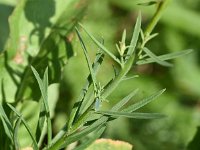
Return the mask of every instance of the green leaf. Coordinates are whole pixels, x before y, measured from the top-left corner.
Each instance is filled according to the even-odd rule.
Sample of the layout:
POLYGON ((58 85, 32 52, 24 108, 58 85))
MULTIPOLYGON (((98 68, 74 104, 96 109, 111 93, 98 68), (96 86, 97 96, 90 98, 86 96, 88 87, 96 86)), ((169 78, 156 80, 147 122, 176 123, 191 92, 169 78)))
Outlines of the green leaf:
POLYGON ((37 143, 33 135, 29 126, 22 116, 21 115, 13 106, 8 103, 7 104, 13 112, 15 112, 18 117, 21 117, 21 120, 23 124, 27 130, 32 140, 34 147, 35 150, 39 150, 37 143))
POLYGON ((113 106, 111 110, 114 111, 116 111, 123 107, 131 98, 137 94, 138 90, 137 88, 136 90, 135 90, 132 92, 127 96, 121 100, 116 104, 113 106))
MULTIPOLYGON (((183 56, 188 54, 192 52, 194 50, 190 49, 187 49, 189 50, 185 50, 171 53, 162 55, 161 56, 157 56, 157 58, 158 58, 162 61, 168 60, 183 56)), ((136 61, 138 62, 135 64, 141 65, 151 63, 156 62, 155 59, 151 58, 146 58, 148 59, 136 61)))
MULTIPOLYGON (((66 2, 65 0, 61 0, 57 1, 53 0, 20 0, 17 4, 12 14, 9 18, 9 27, 10 31, 9 38, 6 43, 5 50, 10 52, 0 56, 0 64, 1 68, 0 83, 2 79, 6 82, 5 87, 6 102, 12 103, 20 101, 26 99, 34 99, 35 101, 39 100, 40 96, 39 91, 37 88, 37 84, 35 84, 34 79, 31 75, 32 73, 29 65, 31 65, 42 72, 45 67, 48 66, 50 71, 49 78, 50 83, 60 81, 61 75, 64 65, 68 59, 68 58, 72 56, 72 40, 68 37, 72 37, 70 34, 76 23, 83 17, 85 9, 88 3, 86 1, 78 0, 70 0, 66 2), (32 89, 36 89, 33 94, 32 89), (7 60, 3 61, 5 55, 6 59, 7 60)), ((0 99, 2 99, 2 95, 0 93, 0 99)))
POLYGON ((197 127, 197 131, 195 135, 192 140, 192 142, 191 140, 187 147, 187 150, 198 150, 199 148, 200 132, 200 127, 197 127))
POLYGON ((58 32, 64 35, 70 31, 74 25, 83 15, 83 11, 87 3, 85 2, 77 8, 76 6, 80 3, 80 0, 70 0, 66 2, 65 0, 53 1, 55 0, 33 0, 35 1, 29 0, 21 0, 17 5, 10 19, 10 28, 11 30, 10 35, 10 39, 7 46, 8 50, 11 50, 9 55, 13 56, 19 50, 18 45, 24 41, 21 40, 25 40, 24 42, 27 46, 27 53, 32 56, 36 56, 40 49, 42 42, 54 31, 58 32), (72 17, 75 20, 71 21, 72 17), (21 25, 25 26, 22 29, 21 25), (39 13, 41 15, 35 15, 39 13))
POLYGON ((133 53, 136 47, 140 32, 141 28, 141 14, 140 12, 137 18, 135 26, 132 37, 131 42, 129 46, 130 46, 127 53, 127 56, 130 57, 133 53))
POLYGON ((76 27, 76 31, 79 39, 81 43, 82 48, 84 52, 84 53, 87 63, 91 76, 93 85, 94 87, 94 91, 97 91, 97 83, 96 78, 94 74, 94 71, 93 71, 91 62, 89 57, 88 54, 86 47, 81 37, 80 33, 76 27))
POLYGON ((150 1, 142 3, 138 3, 138 5, 145 6, 155 5, 155 4, 159 3, 159 0, 155 1, 150 1))
POLYGON ((165 117, 165 115, 158 113, 140 113, 136 112, 132 113, 121 112, 111 111, 98 111, 95 113, 99 113, 105 115, 116 117, 125 117, 129 118, 142 119, 157 119, 165 117))
POLYGON ((139 77, 139 75, 133 75, 135 76, 128 77, 124 77, 123 80, 124 81, 132 79, 139 77))
POLYGON ((145 47, 144 46, 143 51, 156 62, 159 64, 164 66, 169 67, 173 66, 173 65, 165 61, 163 61, 152 52, 147 48, 145 47))
POLYGON ((131 105, 128 107, 122 110, 122 112, 129 112, 130 113, 142 107, 151 102, 161 95, 166 89, 164 89, 160 91, 155 93, 148 97, 132 105, 131 105))
POLYGON ((18 116, 16 123, 15 122, 14 132, 14 136, 13 134, 15 148, 17 150, 19 149, 18 134, 18 130, 20 126, 22 120, 21 115, 19 118, 18 116))
POLYGON ((12 140, 14 130, 11 123, 6 114, 1 104, 0 105, 0 117, 2 121, 6 135, 12 140))
POLYGON ((108 57, 109 56, 115 61, 119 64, 121 65, 121 63, 119 59, 113 54, 102 44, 91 34, 89 33, 83 25, 79 23, 79 24, 84 30, 87 34, 97 46, 103 50, 107 55, 108 53, 108 57))
POLYGON ((0 27, 1 25, 0 31, 0 35, 3 35, 1 36, 0 37, 0 54, 5 50, 4 47, 8 38, 9 34, 9 32, 8 19, 12 12, 14 7, 13 7, 9 5, 9 1, 12 2, 10 1, 14 1, 12 0, 0 0, 0 27))
POLYGON ((46 120, 44 112, 45 112, 45 108, 42 100, 40 100, 40 111, 39 118, 37 126, 36 135, 36 141, 37 141, 40 148, 41 144, 41 143, 44 137, 43 137, 46 131, 46 129, 45 120, 46 120))
POLYGON ((122 36, 121 42, 125 44, 126 42, 126 30, 124 29, 122 36))
POLYGON ((48 68, 46 68, 44 75, 43 82, 41 79, 37 71, 32 67, 31 68, 36 78, 39 85, 42 96, 45 109, 45 113, 47 121, 47 126, 48 140, 48 144, 50 144, 52 137, 52 128, 50 114, 49 106, 48 101, 48 68))
POLYGON ((73 142, 78 141, 85 136, 94 131, 98 128, 99 129, 103 127, 104 127, 104 125, 108 119, 108 117, 102 117, 96 121, 88 127, 84 129, 83 130, 76 133, 74 133, 70 135, 67 137, 65 137, 64 142, 62 146, 62 148, 69 144, 73 142))
POLYGON ((93 136, 91 137, 86 141, 85 141, 80 145, 73 150, 82 150, 86 148, 90 145, 97 139, 102 135, 106 128, 106 126, 104 126, 100 128, 96 128, 98 129, 95 131, 93 136))
POLYGON ((46 109, 47 111, 47 100, 46 102, 47 98, 47 94, 46 91, 47 91, 44 86, 43 82, 38 73, 35 69, 35 68, 31 66, 31 68, 36 79, 38 83, 42 96, 42 97, 44 101, 43 100, 46 109))

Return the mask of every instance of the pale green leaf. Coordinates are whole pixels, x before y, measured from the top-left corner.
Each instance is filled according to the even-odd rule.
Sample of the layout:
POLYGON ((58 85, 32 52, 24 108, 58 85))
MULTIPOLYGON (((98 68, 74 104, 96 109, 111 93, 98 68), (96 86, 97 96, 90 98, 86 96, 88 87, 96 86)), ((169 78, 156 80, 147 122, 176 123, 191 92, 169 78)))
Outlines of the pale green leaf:
POLYGON ((137 88, 136 90, 135 90, 132 92, 127 96, 121 100, 116 104, 113 106, 111 110, 114 111, 116 111, 123 107, 131 98, 137 94, 138 90, 137 88))
POLYGON ((137 43, 139 36, 141 28, 141 15, 140 12, 137 18, 135 26, 132 37, 131 42, 129 46, 130 46, 127 53, 127 56, 130 57, 133 53, 137 45, 137 43))
POLYGON ((74 149, 75 150, 82 150, 86 148, 90 145, 97 139, 100 137, 105 130, 106 128, 106 126, 101 127, 97 128, 97 130, 95 131, 93 136, 91 137, 86 141, 74 149))
POLYGON ((144 46, 143 50, 150 58, 151 56, 151 60, 152 59, 157 63, 161 65, 169 67, 173 66, 173 65, 167 62, 162 60, 158 57, 152 52, 147 48, 145 47, 144 46))
POLYGON ((95 78, 94 72, 92 68, 92 65, 89 57, 88 52, 82 38, 80 34, 80 33, 76 27, 76 31, 79 39, 81 43, 82 48, 84 52, 84 53, 87 63, 91 76, 94 88, 94 91, 97 91, 97 86, 96 88, 97 84, 96 77, 95 78))
MULTIPOLYGON (((156 57, 158 58, 162 61, 168 60, 180 57, 188 54, 192 52, 194 50, 190 49, 187 49, 189 50, 185 50, 171 53, 158 56, 156 57)), ((135 64, 141 65, 151 63, 156 62, 155 59, 151 58, 147 58, 147 59, 137 61, 137 63, 135 64)))
POLYGON ((129 112, 130 113, 142 107, 151 102, 161 95, 166 89, 164 89, 151 95, 149 97, 145 98, 142 100, 134 104, 129 106, 121 111, 124 112, 129 112))
POLYGON ((130 113, 124 112, 108 111, 98 111, 95 113, 99 113, 101 114, 110 116, 115 117, 124 117, 128 118, 141 119, 157 119, 165 117, 165 115, 158 113, 142 113, 136 112, 130 113))
POLYGON ((14 130, 10 121, 8 118, 8 117, 5 112, 1 104, 0 105, 0 117, 2 121, 6 135, 11 139, 12 139, 14 130))
POLYGON ((71 143, 79 140, 90 133, 94 131, 98 128, 100 128, 98 129, 102 128, 108 119, 108 117, 102 117, 96 121, 88 127, 84 129, 83 130, 76 133, 71 134, 70 136, 66 137, 65 142, 62 146, 63 147, 64 147, 69 144, 71 143))
POLYGON ((104 52, 108 54, 108 56, 109 56, 115 61, 119 64, 121 64, 119 59, 113 54, 102 44, 91 34, 89 33, 83 25, 79 23, 79 24, 84 30, 87 34, 97 46, 103 50, 104 52))
POLYGON ((14 132, 14 136, 13 134, 15 148, 17 150, 19 149, 18 134, 18 131, 22 120, 21 115, 19 118, 18 116, 16 123, 15 122, 14 132))
POLYGON ((39 150, 37 143, 30 128, 29 126, 22 116, 13 106, 8 103, 7 104, 13 112, 15 112, 18 117, 21 117, 21 120, 23 124, 27 130, 32 140, 35 150, 39 150))

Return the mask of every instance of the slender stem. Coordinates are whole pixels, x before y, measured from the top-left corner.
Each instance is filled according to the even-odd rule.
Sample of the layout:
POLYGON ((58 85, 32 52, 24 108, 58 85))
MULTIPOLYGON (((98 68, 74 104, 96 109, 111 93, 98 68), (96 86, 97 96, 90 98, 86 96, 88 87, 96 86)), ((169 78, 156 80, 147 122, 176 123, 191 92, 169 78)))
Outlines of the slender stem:
POLYGON ((159 2, 158 7, 153 17, 147 27, 145 31, 144 32, 144 39, 143 39, 141 44, 139 48, 139 54, 138 52, 139 57, 141 56, 143 49, 145 46, 145 45, 149 40, 149 38, 153 30, 157 24, 161 17, 164 11, 171 0, 161 0, 163 1, 159 2))
POLYGON ((161 17, 163 13, 163 12, 166 8, 168 4, 171 0, 162 0, 160 3, 159 1, 158 8, 151 21, 148 25, 144 33, 144 36, 148 37, 151 33, 157 24, 161 17))
POLYGON ((135 57, 134 53, 125 64, 121 71, 120 72, 112 82, 112 83, 107 86, 105 90, 104 88, 104 90, 101 96, 102 96, 103 100, 104 99, 108 98, 106 97, 110 95, 113 90, 114 92, 114 90, 119 84, 123 79, 128 72, 131 68, 131 67, 134 63, 135 57))

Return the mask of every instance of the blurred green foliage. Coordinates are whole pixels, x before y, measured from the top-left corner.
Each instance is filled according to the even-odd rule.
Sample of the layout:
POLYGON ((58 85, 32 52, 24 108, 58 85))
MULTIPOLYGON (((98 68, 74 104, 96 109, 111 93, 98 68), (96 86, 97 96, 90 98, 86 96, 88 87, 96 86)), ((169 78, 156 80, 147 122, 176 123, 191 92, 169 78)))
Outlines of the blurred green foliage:
MULTIPOLYGON (((130 74, 139 74, 139 78, 122 83, 113 93, 109 98, 112 102, 103 104, 103 107, 108 108, 135 88, 139 88, 140 92, 134 100, 137 101, 153 92, 166 87, 167 91, 159 98, 159 102, 156 101, 142 109, 141 111, 146 111, 161 112, 169 116, 165 119, 149 121, 144 120, 130 120, 122 118, 111 123, 102 137, 126 141, 134 145, 134 150, 153 150, 157 149, 168 150, 183 150, 192 139, 196 132, 196 128, 200 123, 200 41, 200 9, 199 11, 200 4, 199 0, 174 0, 167 9, 155 31, 160 35, 149 43, 149 47, 157 54, 163 54, 169 52, 179 51, 190 48, 194 49, 193 53, 173 61, 175 67, 169 68, 164 68, 156 64, 143 65, 136 68, 130 74)), ((113 53, 118 53, 113 45, 119 40, 124 28, 127 28, 127 36, 130 41, 131 35, 138 11, 142 11, 143 23, 143 29, 147 23, 155 10, 155 6, 146 6, 136 5, 143 0, 125 0, 121 1, 117 0, 93 0, 88 3, 88 7, 84 15, 82 22, 98 39, 105 38, 105 45, 111 49, 113 53)), ((68 116, 74 101, 78 95, 87 76, 88 72, 86 63, 77 39, 72 33, 69 40, 73 39, 70 44, 65 47, 73 47, 74 55, 68 62, 64 69, 64 75, 60 87, 56 86, 51 89, 52 99, 59 99, 55 110, 56 112, 54 122, 54 133, 60 130, 68 116)), ((56 49, 62 49, 55 43, 63 42, 63 38, 54 33, 49 36, 51 32, 50 24, 61 26, 69 22, 61 23, 57 18, 65 8, 61 9, 62 3, 59 4, 57 13, 56 10, 49 11, 53 14, 42 14, 52 20, 41 21, 40 18, 32 19, 28 13, 21 17, 18 24, 19 28, 23 28, 23 24, 28 24, 28 31, 26 27, 14 36, 33 33, 31 38, 33 43, 29 42, 35 46, 34 42, 39 42, 37 45, 41 44, 41 39, 46 38, 51 41, 51 36, 55 36, 57 40, 43 46, 45 52, 48 47, 53 47, 56 49), (32 30, 39 26, 45 28, 37 28, 42 30, 42 35, 36 36, 37 31, 32 30), (40 22, 41 24, 33 23, 40 22)), ((15 6, 16 0, 0 0, 0 52, 4 51, 8 38, 9 32, 8 18, 15 6)), ((113 62, 107 57, 98 77, 100 81, 106 82, 113 74, 111 65, 113 62)), ((37 107, 38 103, 25 101, 23 106, 18 106, 25 116, 30 119, 30 124, 34 122, 35 117, 27 110, 37 107)), ((90 51, 95 53, 96 47, 85 35, 84 38, 90 51)), ((13 85, 11 91, 8 87, 9 101, 13 101, 15 86, 13 85)), ((28 51, 28 55, 35 56, 39 47, 28 47, 36 52, 28 51)), ((65 17, 70 17, 70 13, 63 13, 65 17)), ((68 32, 60 32, 59 35, 63 35, 68 34, 68 32)), ((40 57, 37 57, 36 65, 40 61, 40 57)), ((10 83, 10 77, 8 77, 6 84, 10 83)), ((52 76, 56 77, 56 70, 51 71, 55 71, 52 76)), ((196 147, 200 147, 200 144, 196 143, 196 147)), ((21 136, 25 134, 22 129, 21 136)), ((10 45, 13 47, 16 41, 10 45)), ((27 141, 25 141, 22 145, 26 145, 27 141)), ((13 23, 13 28, 17 28, 13 23)), ((4 62, 1 57, 0 62, 4 62)), ((41 56, 46 55, 44 52, 41 56)), ((12 28, 10 28, 10 32, 12 32, 12 28)), ((42 9, 37 10, 42 12, 42 9)), ((8 76, 7 74, 1 76, 8 76)), ((49 58, 52 58, 50 54, 49 58)))

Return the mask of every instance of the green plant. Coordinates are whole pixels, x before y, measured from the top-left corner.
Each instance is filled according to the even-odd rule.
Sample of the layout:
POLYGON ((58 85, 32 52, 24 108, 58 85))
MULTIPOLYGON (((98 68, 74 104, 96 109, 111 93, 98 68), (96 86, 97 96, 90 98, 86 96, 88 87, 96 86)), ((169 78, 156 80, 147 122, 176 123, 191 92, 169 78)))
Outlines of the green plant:
MULTIPOLYGON (((88 51, 79 31, 76 27, 76 31, 79 39, 86 59, 89 71, 89 75, 85 85, 71 112, 70 117, 63 128, 53 139, 52 137, 51 116, 48 101, 48 70, 47 68, 44 74, 43 79, 41 79, 38 72, 32 66, 32 70, 37 80, 42 97, 40 104, 40 116, 38 120, 37 132, 35 137, 30 128, 23 117, 12 105, 7 104, 14 113, 10 113, 16 118, 14 120, 10 120, 2 106, 0 107, 1 113, 1 119, 6 133, 12 143, 11 147, 14 146, 18 150, 18 140, 17 136, 20 123, 23 123, 32 139, 34 149, 39 149, 42 144, 46 130, 47 130, 47 142, 43 149, 56 150, 65 147, 75 141, 80 141, 87 135, 91 133, 95 133, 88 141, 81 144, 76 149, 83 149, 89 145, 102 134, 105 129, 108 122, 120 117, 124 117, 142 119, 151 119, 164 117, 164 115, 157 113, 145 113, 133 112, 144 106, 155 99, 163 93, 165 89, 161 90, 138 102, 127 107, 123 106, 130 101, 132 97, 136 95, 138 90, 135 90, 112 107, 110 111, 104 111, 100 109, 101 103, 104 101, 110 101, 107 97, 112 93, 119 84, 125 80, 131 79, 127 75, 132 66, 156 62, 157 63, 164 66, 172 66, 167 60, 189 53, 191 50, 158 56, 157 56, 146 47, 146 43, 158 34, 151 34, 160 17, 161 13, 168 2, 168 0, 159 2, 158 9, 144 33, 141 27, 141 16, 139 13, 136 23, 132 38, 130 44, 126 46, 126 31, 123 32, 122 39, 116 47, 119 53, 119 57, 111 53, 103 44, 103 42, 99 42, 94 36, 87 31, 83 25, 80 25, 99 48, 93 64, 88 54, 88 51), (114 68, 114 76, 109 83, 103 86, 97 81, 96 76, 103 60, 104 54, 106 54, 120 66, 118 70, 114 68), (47 122, 45 127, 45 121, 47 122)), ((21 99, 23 95, 21 89, 23 92, 24 84, 20 89, 17 95, 17 100, 21 99)), ((30 67, 28 65, 26 74, 23 81, 26 80, 27 74, 30 75, 30 67)), ((49 38, 56 38, 58 34, 50 33, 52 34, 49 38)), ((30 63, 36 66, 38 64, 30 63)))

